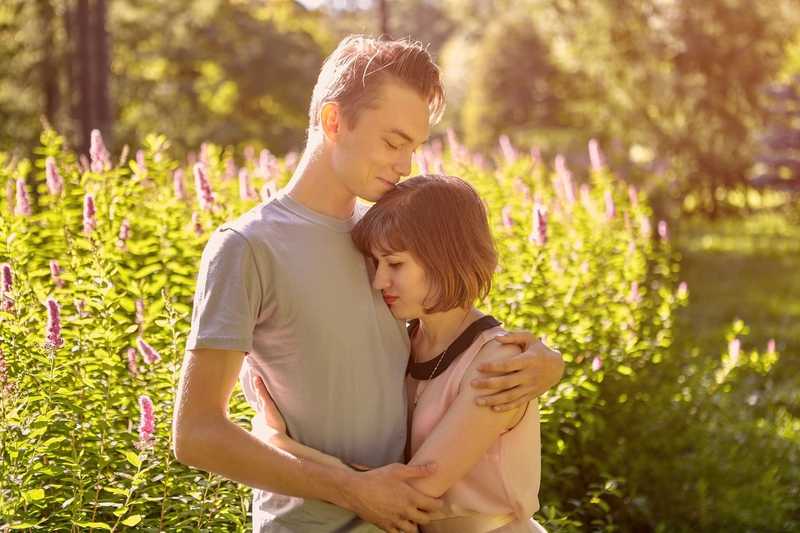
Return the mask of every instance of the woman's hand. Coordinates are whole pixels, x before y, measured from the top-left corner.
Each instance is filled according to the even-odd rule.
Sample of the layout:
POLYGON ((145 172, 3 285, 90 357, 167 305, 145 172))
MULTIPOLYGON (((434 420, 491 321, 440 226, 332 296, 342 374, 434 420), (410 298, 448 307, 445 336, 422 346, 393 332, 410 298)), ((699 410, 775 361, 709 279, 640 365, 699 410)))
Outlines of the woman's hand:
POLYGON ((265 384, 259 375, 253 378, 252 384, 258 395, 258 411, 264 415, 257 415, 253 420, 253 434, 264 442, 268 442, 271 437, 277 434, 288 434, 285 421, 269 393, 265 384))
POLYGON ((496 336, 495 340, 504 344, 517 344, 524 349, 523 353, 503 360, 478 365, 477 370, 483 373, 499 373, 503 375, 479 379, 473 379, 470 384, 475 389, 501 389, 497 393, 477 398, 476 404, 490 406, 497 412, 515 409, 540 396, 559 382, 563 374, 564 362, 561 353, 550 349, 530 332, 510 332, 496 336))

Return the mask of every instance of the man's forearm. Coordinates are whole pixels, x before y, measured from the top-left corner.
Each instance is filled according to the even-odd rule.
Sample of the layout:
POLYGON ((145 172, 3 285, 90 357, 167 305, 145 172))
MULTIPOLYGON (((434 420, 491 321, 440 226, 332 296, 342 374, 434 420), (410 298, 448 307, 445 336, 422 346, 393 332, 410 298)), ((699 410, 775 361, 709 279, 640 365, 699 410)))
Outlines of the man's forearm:
POLYGON ((355 472, 323 465, 310 459, 295 456, 264 443, 228 419, 224 419, 192 424, 194 428, 183 431, 176 431, 175 453, 178 460, 190 466, 217 474, 247 486, 291 496, 326 501, 345 508, 350 508, 348 488, 355 472))

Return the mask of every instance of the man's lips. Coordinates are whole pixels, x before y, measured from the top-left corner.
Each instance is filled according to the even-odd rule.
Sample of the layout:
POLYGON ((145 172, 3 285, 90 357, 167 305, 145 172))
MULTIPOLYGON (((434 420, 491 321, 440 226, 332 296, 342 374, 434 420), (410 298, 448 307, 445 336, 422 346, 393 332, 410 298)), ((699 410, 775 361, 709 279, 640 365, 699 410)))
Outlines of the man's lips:
POLYGON ((384 302, 387 304, 391 304, 397 300, 398 300, 398 297, 395 296, 383 295, 384 302))
POLYGON ((377 178, 388 188, 391 189, 395 187, 396 183, 392 181, 385 179, 381 178, 377 178))

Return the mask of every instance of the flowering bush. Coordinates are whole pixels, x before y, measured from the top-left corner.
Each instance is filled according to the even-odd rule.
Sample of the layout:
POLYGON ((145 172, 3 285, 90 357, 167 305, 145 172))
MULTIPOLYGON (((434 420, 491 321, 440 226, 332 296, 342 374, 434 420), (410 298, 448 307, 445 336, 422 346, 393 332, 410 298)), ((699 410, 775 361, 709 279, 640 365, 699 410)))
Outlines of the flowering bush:
MULTIPOLYGON (((249 489, 176 463, 171 453, 170 423, 200 255, 211 230, 273 194, 292 172, 297 154, 278 159, 264 149, 258 158, 249 147, 241 158, 214 145, 203 145, 196 160, 187 165, 171 159, 165 138, 150 136, 131 162, 125 149, 115 162, 96 132, 88 159, 65 152, 56 131, 45 129, 36 161, 12 161, 0 153, 0 177, 8 186, 0 224, 0 259, 3 263, 0 308, 0 517, 14 529, 42 527, 54 531, 88 528, 122 531, 128 527, 154 531, 205 530, 248 531, 249 489)), ((666 223, 654 221, 643 196, 608 170, 597 145, 590 146, 590 180, 577 187, 563 157, 556 158, 555 172, 548 171, 536 150, 524 155, 504 137, 496 166, 467 151, 451 133, 446 163, 438 141, 416 154, 417 169, 445 170, 473 182, 490 207, 501 260, 493 291, 483 306, 511 329, 530 329, 565 354, 566 378, 540 401, 543 420, 543 479, 539 520, 552 530, 611 530, 627 489, 618 475, 621 460, 608 438, 609 411, 648 392, 647 373, 668 357, 674 309, 687 299, 687 287, 676 284, 678 270, 666 223)), ((733 346, 717 382, 722 385, 736 365, 768 370, 774 356, 733 357, 733 346)), ((235 397, 230 415, 244 426, 252 414, 240 394, 235 397)))

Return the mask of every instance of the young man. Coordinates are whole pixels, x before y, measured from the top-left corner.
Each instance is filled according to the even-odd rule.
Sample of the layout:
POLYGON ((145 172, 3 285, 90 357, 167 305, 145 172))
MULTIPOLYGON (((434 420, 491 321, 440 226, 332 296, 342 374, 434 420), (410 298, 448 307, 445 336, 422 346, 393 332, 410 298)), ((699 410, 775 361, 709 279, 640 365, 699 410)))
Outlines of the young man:
MULTIPOLYGON (((379 293, 370 287, 370 265, 351 244, 349 231, 367 208, 356 197, 375 201, 411 171, 412 152, 427 140, 430 126, 440 119, 445 104, 439 69, 422 46, 408 42, 377 41, 360 35, 345 39, 323 66, 312 100, 307 148, 290 183, 276 198, 215 231, 204 251, 174 417, 175 454, 179 461, 254 487, 254 532, 331 532, 416 531, 416 524, 425 524, 442 503, 410 488, 403 480, 427 475, 436 465, 412 467, 401 464, 406 438, 406 404, 404 378, 410 348, 404 322, 394 319, 379 293), (250 405, 258 405, 250 378, 261 376, 285 419, 290 435, 301 443, 341 459, 375 468, 367 473, 344 472, 289 455, 261 442, 227 418, 227 407, 239 373, 250 405)), ((506 339, 531 345, 524 354, 483 369, 507 374, 484 379, 474 385, 505 390, 477 401, 488 408, 506 409, 522 405, 559 381, 564 360, 527 333, 506 339)))

